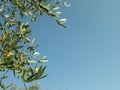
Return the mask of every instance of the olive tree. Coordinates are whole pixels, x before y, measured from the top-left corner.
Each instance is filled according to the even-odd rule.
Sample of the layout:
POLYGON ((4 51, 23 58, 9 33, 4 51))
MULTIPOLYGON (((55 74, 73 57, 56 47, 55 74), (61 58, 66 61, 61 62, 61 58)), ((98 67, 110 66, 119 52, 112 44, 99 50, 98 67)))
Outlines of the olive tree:
POLYGON ((6 90, 12 84, 8 85, 4 84, 3 81, 5 79, 9 78, 8 72, 9 73, 13 72, 14 77, 20 79, 22 79, 23 83, 29 83, 33 81, 41 79, 47 76, 49 74, 44 74, 45 70, 46 70, 46 66, 43 66, 41 63, 49 61, 46 58, 46 56, 40 56, 40 57, 36 59, 36 54, 39 54, 39 52, 37 52, 37 49, 38 45, 35 45, 33 44, 35 40, 36 39, 32 38, 31 31, 32 33, 31 27, 30 29, 31 23, 37 22, 37 19, 44 14, 46 14, 51 17, 55 20, 57 24, 65 28, 67 27, 63 24, 66 22, 66 19, 62 19, 60 18, 61 12, 59 11, 59 7, 62 6, 69 7, 67 6, 71 6, 65 2, 48 0, 0 0, 0 71, 2 75, 0 79, 0 87, 4 90, 6 90))

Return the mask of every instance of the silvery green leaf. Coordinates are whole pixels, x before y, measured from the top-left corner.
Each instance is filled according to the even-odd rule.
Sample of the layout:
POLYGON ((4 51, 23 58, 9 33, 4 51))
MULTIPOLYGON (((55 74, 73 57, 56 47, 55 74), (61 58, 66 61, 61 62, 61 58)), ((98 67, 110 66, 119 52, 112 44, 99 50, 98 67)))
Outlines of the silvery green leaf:
POLYGON ((70 5, 72 4, 68 4, 66 1, 65 3, 64 1, 63 6, 68 7, 72 6, 70 5))
POLYGON ((5 25, 13 25, 17 23, 13 20, 8 21, 5 25))
POLYGON ((48 74, 45 75, 41 77, 40 78, 40 79, 44 78, 48 76, 48 74))
POLYGON ((27 41, 25 42, 30 42, 31 40, 27 37, 23 36, 23 38, 27 41))
POLYGON ((46 59, 46 56, 44 56, 40 59, 46 59))
POLYGON ((3 4, 0 8, 0 12, 2 12, 4 7, 4 6, 3 4))
POLYGON ((38 66, 35 70, 36 70, 37 73, 39 69, 39 68, 38 66))
POLYGON ((68 19, 61 19, 58 21, 65 23, 67 20, 68 19))
POLYGON ((56 16, 60 16, 61 15, 61 11, 60 13, 59 11, 55 13, 56 16))
POLYGON ((7 14, 3 16, 6 18, 8 18, 10 16, 7 14))
POLYGON ((38 68, 40 69, 38 70, 36 78, 39 78, 37 79, 41 78, 41 75, 42 77, 45 71, 46 67, 46 66, 42 66, 38 68))
POLYGON ((40 63, 45 63, 49 61, 47 60, 41 60, 43 59, 39 60, 40 63))
POLYGON ((25 25, 26 26, 30 26, 30 23, 27 21, 25 25))
POLYGON ((27 16, 30 16, 34 14, 30 11, 28 12, 24 12, 23 14, 27 16))
POLYGON ((59 8, 60 7, 56 6, 51 9, 53 10, 58 10, 59 8))
POLYGON ((22 77, 23 73, 18 73, 18 76, 21 77, 22 77))
POLYGON ((28 63, 36 63, 36 61, 30 60, 28 60, 28 63))
POLYGON ((31 46, 35 41, 36 39, 34 37, 31 43, 31 46))
POLYGON ((37 52, 34 52, 33 55, 39 55, 41 53, 37 52))
POLYGON ((63 24, 66 23, 61 21, 57 20, 56 19, 57 24, 65 28, 67 27, 63 24))
MULTIPOLYGON (((26 31, 26 28, 22 28, 20 29, 21 33, 22 33, 26 31)), ((22 27, 23 27, 23 26, 22 25, 22 27)))

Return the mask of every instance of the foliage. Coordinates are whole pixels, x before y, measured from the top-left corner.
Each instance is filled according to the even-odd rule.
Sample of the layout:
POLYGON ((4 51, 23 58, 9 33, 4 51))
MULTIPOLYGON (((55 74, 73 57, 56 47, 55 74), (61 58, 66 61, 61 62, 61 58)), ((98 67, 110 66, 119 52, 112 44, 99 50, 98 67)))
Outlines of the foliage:
POLYGON ((22 87, 17 86, 19 85, 13 85, 7 90, 44 90, 40 88, 42 87, 40 87, 39 83, 35 82, 33 83, 31 84, 33 85, 26 87, 22 88, 22 87))
POLYGON ((43 90, 39 87, 41 86, 37 83, 33 83, 33 85, 28 87, 28 90, 43 90))
MULTIPOLYGON (((33 85, 26 87, 21 87, 18 85, 13 85, 7 90, 52 90, 47 88, 45 89, 41 88, 41 85, 39 83, 35 82, 33 83, 31 84, 33 85)), ((60 89, 56 89, 59 90, 64 90, 66 89, 58 88, 60 89)))
POLYGON ((67 27, 64 24, 66 20, 67 19, 59 19, 59 17, 61 14, 62 13, 58 11, 60 6, 64 6, 68 7, 69 5, 65 2, 61 3, 63 2, 57 1, 58 2, 47 0, 0 0, 0 31, 1 35, 0 44, 0 71, 6 73, 1 77, 0 82, 0 87, 4 90, 6 90, 11 84, 8 86, 4 85, 2 81, 7 78, 8 78, 8 74, 7 76, 8 71, 12 71, 14 76, 22 79, 24 83, 27 83, 32 82, 32 81, 41 79, 47 76, 48 74, 45 75, 44 73, 46 69, 46 66, 41 65, 42 62, 47 62, 47 60, 45 56, 37 58, 35 56, 40 53, 35 49, 39 46, 37 45, 33 45, 35 39, 31 38, 31 32, 32 30, 30 29, 31 23, 36 22, 39 17, 44 14, 46 14, 51 17, 61 26, 65 28, 67 27))

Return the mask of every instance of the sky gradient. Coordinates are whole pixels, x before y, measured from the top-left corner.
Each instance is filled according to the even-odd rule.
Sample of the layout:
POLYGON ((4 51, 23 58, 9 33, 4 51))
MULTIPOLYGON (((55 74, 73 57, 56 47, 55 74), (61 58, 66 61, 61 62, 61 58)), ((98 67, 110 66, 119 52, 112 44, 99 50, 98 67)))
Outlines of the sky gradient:
POLYGON ((43 89, 54 90, 109 90, 120 90, 120 0, 67 0, 67 2, 71 3, 71 7, 67 8, 63 8, 61 9, 62 13, 63 13, 61 17, 67 18, 68 22, 66 23, 67 27, 67 29, 61 28, 63 27, 58 26, 52 18, 45 15, 41 17, 40 18, 37 23, 34 23, 31 28, 32 28, 33 32, 32 33, 34 38, 36 38, 36 43, 40 45, 39 46, 38 51, 43 55, 47 56, 47 57, 49 61, 46 65, 48 66, 46 73, 49 73, 49 76, 46 78, 41 80, 40 82, 43 88, 43 89))

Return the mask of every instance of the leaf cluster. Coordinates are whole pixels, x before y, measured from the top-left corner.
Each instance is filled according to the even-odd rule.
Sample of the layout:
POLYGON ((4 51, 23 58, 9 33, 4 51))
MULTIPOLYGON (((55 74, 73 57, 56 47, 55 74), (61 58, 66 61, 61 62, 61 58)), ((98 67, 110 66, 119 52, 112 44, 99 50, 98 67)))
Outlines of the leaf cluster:
MULTIPOLYGON (((32 30, 30 29, 31 23, 36 22, 39 17, 44 14, 46 14, 54 19, 57 23, 58 24, 63 27, 65 28, 67 27, 63 24, 65 23, 67 19, 59 19, 61 13, 62 12, 58 11, 60 6, 70 6, 65 2, 63 3, 59 1, 57 2, 52 1, 48 0, 0 0, 0 71, 3 72, 8 71, 12 71, 14 76, 20 78, 26 83, 32 82, 32 81, 41 79, 47 76, 49 74, 46 74, 44 75, 46 68, 46 66, 44 66, 40 63, 47 62, 47 60, 45 56, 43 57, 36 58, 36 54, 39 54, 36 49, 38 46, 39 45, 34 45, 34 40, 35 39, 31 38, 31 32, 32 30)), ((4 83, 3 85, 2 80, 6 79, 8 76, 7 77, 3 76, 2 78, 1 76, 0 86, 5 90, 4 87, 5 89, 4 83)))

